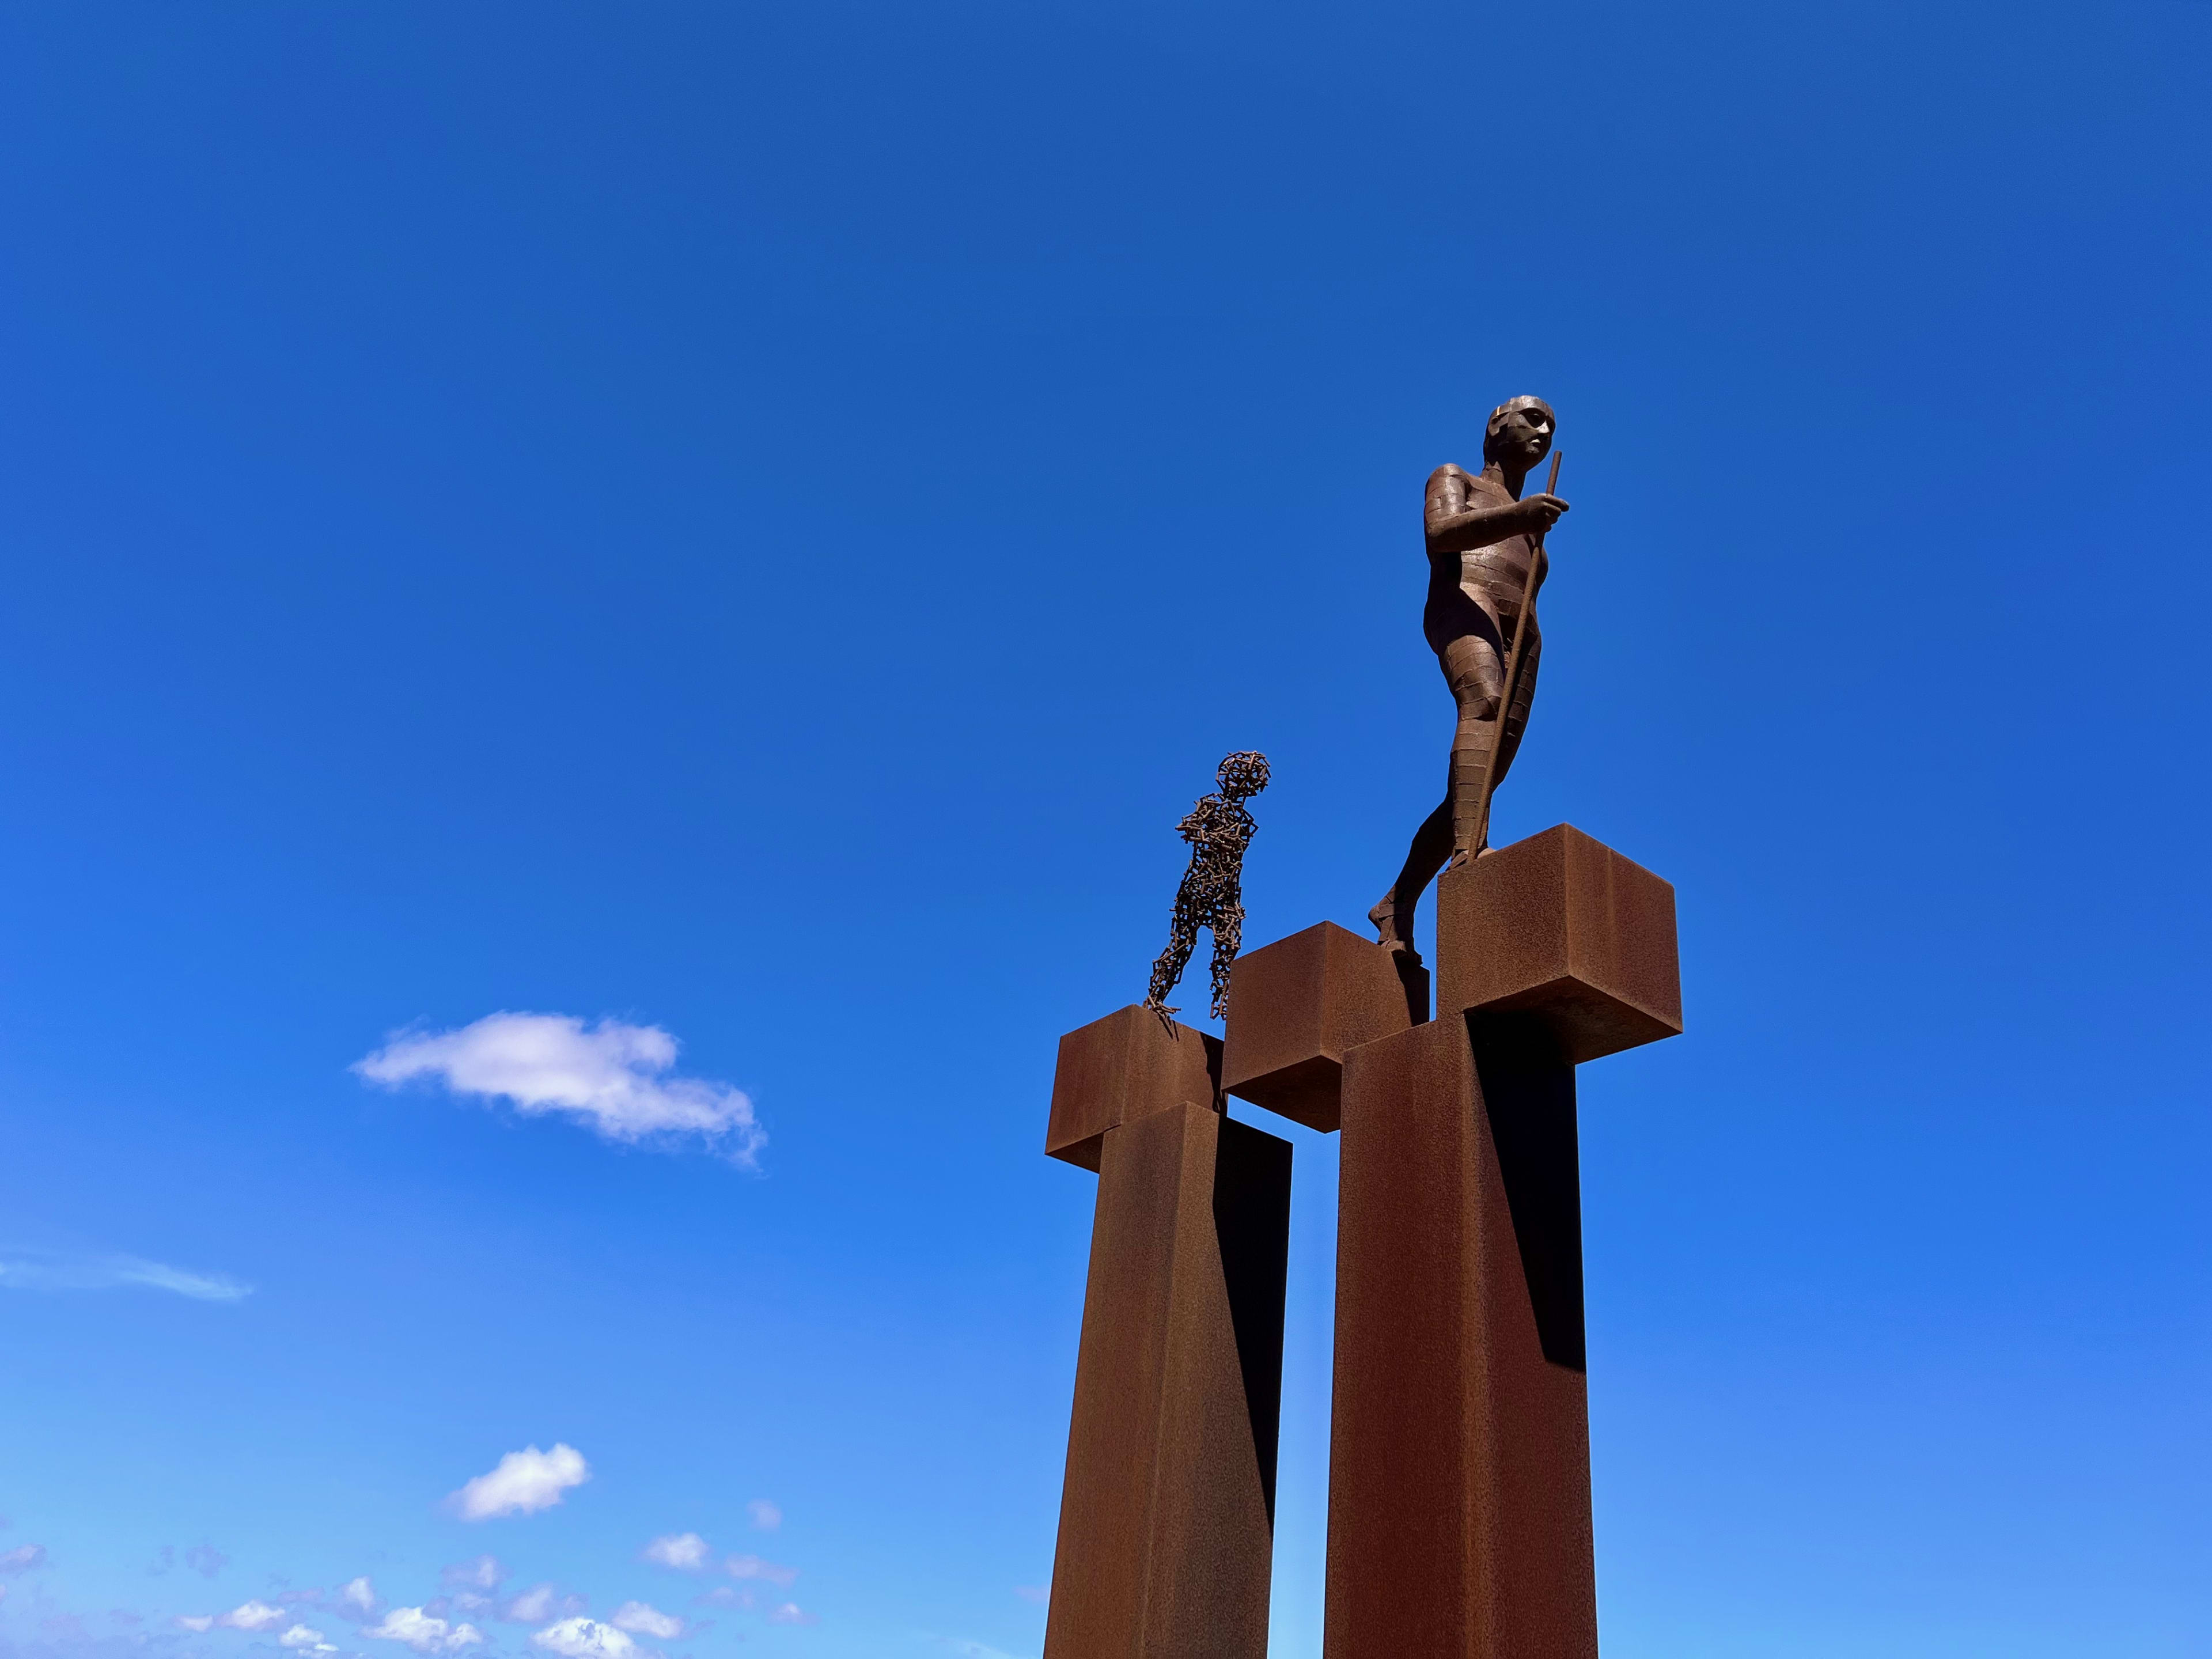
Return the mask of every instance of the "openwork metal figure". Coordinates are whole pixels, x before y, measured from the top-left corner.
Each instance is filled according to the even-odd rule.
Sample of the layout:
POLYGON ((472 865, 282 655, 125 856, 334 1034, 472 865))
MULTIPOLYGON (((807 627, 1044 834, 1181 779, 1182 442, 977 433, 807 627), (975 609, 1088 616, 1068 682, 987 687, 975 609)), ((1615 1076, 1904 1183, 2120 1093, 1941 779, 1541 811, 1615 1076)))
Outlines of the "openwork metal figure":
POLYGON ((1164 1001, 1180 981, 1194 950, 1198 929, 1203 926, 1212 932, 1211 1011, 1216 1018, 1225 1015, 1230 972, 1242 942, 1241 868, 1244 853, 1256 830, 1256 821, 1242 803, 1264 790, 1271 775, 1264 754, 1243 750, 1226 756, 1218 769, 1218 792, 1202 796, 1178 825, 1178 832, 1194 850, 1175 898, 1168 945, 1153 965, 1146 1005, 1164 1019, 1177 1011, 1164 1001))
POLYGON ((1425 531, 1431 574, 1423 628, 1456 703, 1458 715, 1444 799, 1416 831, 1401 873, 1369 916, 1385 947, 1419 962, 1413 943, 1415 906, 1434 876, 1487 850, 1489 795, 1510 769, 1532 709, 1541 643, 1532 601, 1546 570, 1543 535, 1567 509, 1567 503, 1546 491, 1522 496, 1525 477, 1551 449, 1556 425, 1554 412, 1543 400, 1524 395, 1494 409, 1486 423, 1480 474, 1447 464, 1431 475, 1425 495, 1425 531), (1505 666, 1517 641, 1521 648, 1510 708, 1504 708, 1505 666))

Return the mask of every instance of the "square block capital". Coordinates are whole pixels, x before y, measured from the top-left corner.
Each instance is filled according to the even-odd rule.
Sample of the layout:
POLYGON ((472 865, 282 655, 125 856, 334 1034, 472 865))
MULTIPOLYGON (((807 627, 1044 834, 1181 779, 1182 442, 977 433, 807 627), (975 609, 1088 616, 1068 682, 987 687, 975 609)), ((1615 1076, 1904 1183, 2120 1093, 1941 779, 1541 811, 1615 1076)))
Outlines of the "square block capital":
POLYGON ((1342 1060, 1346 1049, 1411 1028, 1417 999, 1421 1019, 1426 1019, 1427 976, 1422 969, 1407 969, 1415 982, 1409 985, 1396 959, 1380 945, 1326 921, 1241 956, 1231 969, 1224 1065, 1225 1091, 1319 1131, 1334 1132, 1340 1127, 1342 1060))
POLYGON ((1132 1005, 1066 1035, 1060 1040, 1048 1127, 1046 1153, 1097 1172, 1100 1166, 1103 1135, 1117 1126, 1182 1104, 1219 1110, 1222 1043, 1210 1035, 1162 1018, 1143 1005, 1132 1005))
POLYGON ((1561 824, 1484 856, 1443 877, 1438 883, 1438 1011, 1527 1014, 1549 1031, 1567 1059, 1577 1063, 1680 1033, 1682 1026, 1674 890, 1669 883, 1569 825, 1561 824))

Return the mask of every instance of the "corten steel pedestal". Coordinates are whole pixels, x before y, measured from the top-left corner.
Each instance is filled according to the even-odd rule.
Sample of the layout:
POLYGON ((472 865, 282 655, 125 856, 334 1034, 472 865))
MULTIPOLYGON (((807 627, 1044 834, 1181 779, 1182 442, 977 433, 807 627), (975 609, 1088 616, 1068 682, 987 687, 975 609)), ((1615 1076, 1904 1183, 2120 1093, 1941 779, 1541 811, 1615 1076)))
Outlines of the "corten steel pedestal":
POLYGON ((1575 1063, 1680 1031, 1672 887, 1579 832, 1562 825, 1466 865, 1440 882, 1437 1018, 1342 1051, 1340 1206, 1324 1659, 1595 1659, 1596 1643, 1575 1104, 1575 1063))
POLYGON ((1100 1175, 1045 1650, 1047 1659, 1265 1659, 1292 1152, 1288 1143, 1223 1115, 1219 1091, 1221 1044, 1133 1006, 1068 1035, 1061 1042, 1046 1150, 1100 1175))

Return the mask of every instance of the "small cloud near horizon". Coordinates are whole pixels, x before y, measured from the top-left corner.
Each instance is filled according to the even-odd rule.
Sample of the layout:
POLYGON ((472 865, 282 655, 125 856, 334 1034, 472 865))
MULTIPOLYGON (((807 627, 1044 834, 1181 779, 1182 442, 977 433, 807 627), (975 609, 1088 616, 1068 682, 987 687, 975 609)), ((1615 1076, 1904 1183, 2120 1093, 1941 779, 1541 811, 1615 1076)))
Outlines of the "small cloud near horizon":
POLYGON ((758 1530, 775 1531, 780 1528, 784 1518, 782 1511, 775 1503, 766 1499, 755 1499, 747 1505, 754 1528, 758 1530))
POLYGON ((404 1644, 420 1655, 449 1654, 484 1643, 483 1634, 468 1623, 451 1624, 444 1619, 428 1614, 422 1607, 392 1608, 377 1626, 364 1628, 360 1634, 366 1638, 393 1641, 404 1644))
POLYGON ((447 1505, 464 1520, 475 1522, 511 1515, 530 1513, 561 1504, 562 1492, 589 1480, 590 1469, 583 1455, 564 1443, 558 1443, 544 1452, 534 1445, 506 1455, 494 1469, 469 1481, 447 1498, 447 1505))
POLYGON ((679 1048, 677 1038, 662 1028, 605 1018, 590 1024, 579 1017, 501 1011, 458 1029, 435 1032, 398 1032, 349 1068, 368 1082, 394 1089, 411 1082, 436 1082, 458 1095, 507 1101, 525 1115, 565 1114, 580 1121, 605 1139, 623 1144, 657 1142, 696 1134, 741 1167, 753 1169, 766 1139, 747 1094, 723 1082, 670 1075, 679 1048))
POLYGON ((562 1659, 627 1659, 637 1651, 637 1645, 629 1635, 608 1625, 583 1617, 565 1619, 534 1633, 530 1639, 532 1644, 562 1659))

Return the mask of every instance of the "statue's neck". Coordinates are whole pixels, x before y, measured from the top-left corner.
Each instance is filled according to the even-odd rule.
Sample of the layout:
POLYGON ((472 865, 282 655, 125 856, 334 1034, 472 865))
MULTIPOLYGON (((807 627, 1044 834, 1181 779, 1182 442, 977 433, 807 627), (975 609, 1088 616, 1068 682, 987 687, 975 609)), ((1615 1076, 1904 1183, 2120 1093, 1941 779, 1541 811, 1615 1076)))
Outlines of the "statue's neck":
POLYGON ((1486 479, 1500 484, 1516 501, 1521 499, 1526 476, 1525 471, 1506 471, 1499 462, 1491 461, 1486 464, 1480 476, 1486 479))

